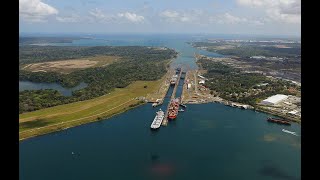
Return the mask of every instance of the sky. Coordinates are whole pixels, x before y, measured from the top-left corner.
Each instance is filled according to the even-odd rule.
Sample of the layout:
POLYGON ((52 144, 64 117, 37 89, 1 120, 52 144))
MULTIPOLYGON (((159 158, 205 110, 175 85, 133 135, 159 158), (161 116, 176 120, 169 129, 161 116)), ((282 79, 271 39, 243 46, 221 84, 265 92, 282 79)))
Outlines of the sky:
POLYGON ((289 35, 300 36, 301 30, 301 0, 19 0, 19 32, 22 33, 183 33, 235 34, 274 35, 289 35))

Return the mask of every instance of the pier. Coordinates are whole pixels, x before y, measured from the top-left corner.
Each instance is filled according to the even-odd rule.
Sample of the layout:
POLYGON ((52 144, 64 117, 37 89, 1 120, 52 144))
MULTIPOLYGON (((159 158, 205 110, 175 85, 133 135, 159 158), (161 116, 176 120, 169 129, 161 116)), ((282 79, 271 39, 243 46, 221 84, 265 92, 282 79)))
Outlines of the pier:
POLYGON ((181 69, 176 82, 174 88, 170 99, 166 110, 164 118, 162 122, 162 125, 165 126, 168 124, 168 120, 167 116, 168 118, 168 113, 169 107, 171 100, 175 98, 175 95, 178 87, 182 72, 182 69, 181 69))

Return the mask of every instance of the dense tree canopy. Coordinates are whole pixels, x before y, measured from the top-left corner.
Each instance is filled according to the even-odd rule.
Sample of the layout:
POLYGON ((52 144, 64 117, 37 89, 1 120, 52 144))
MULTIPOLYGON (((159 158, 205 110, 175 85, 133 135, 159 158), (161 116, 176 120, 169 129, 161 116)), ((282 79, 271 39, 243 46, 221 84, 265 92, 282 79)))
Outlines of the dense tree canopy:
POLYGON ((205 86, 214 91, 218 93, 224 99, 247 104, 254 106, 258 100, 260 100, 272 95, 277 94, 295 94, 288 91, 290 87, 297 89, 299 88, 297 86, 289 82, 281 80, 272 80, 263 75, 254 73, 244 73, 239 70, 234 68, 230 66, 225 65, 219 62, 216 62, 204 59, 201 59, 196 62, 204 69, 208 71, 204 76, 209 79, 205 84, 205 86), (268 85, 262 86, 258 86, 264 83, 268 85))
POLYGON ((63 59, 76 58, 91 56, 99 54, 120 56, 124 59, 104 67, 96 67, 75 71, 69 74, 61 74, 53 72, 31 72, 23 70, 20 70, 19 77, 20 80, 26 80, 36 82, 55 82, 60 84, 65 87, 73 87, 82 82, 88 83, 88 87, 73 92, 73 97, 65 97, 56 92, 47 90, 25 91, 21 92, 19 97, 20 103, 19 109, 20 113, 39 109, 60 104, 89 99, 103 95, 109 92, 115 88, 121 88, 125 87, 134 81, 141 80, 156 80, 161 78, 166 72, 166 65, 169 59, 176 57, 177 53, 173 50, 134 46, 120 47, 105 46, 101 47, 45 47, 28 46, 20 48, 20 63, 40 62, 63 59))

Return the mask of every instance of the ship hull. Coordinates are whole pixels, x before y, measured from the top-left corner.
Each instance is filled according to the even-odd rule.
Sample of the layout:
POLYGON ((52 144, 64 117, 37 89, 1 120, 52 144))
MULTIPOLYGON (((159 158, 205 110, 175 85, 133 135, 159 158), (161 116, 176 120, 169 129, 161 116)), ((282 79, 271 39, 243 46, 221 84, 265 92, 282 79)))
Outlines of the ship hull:
POLYGON ((272 123, 283 124, 281 125, 286 125, 290 126, 292 124, 288 121, 279 119, 269 118, 268 117, 267 121, 272 123))
POLYGON ((181 99, 178 98, 174 99, 170 102, 169 107, 168 114, 168 118, 169 120, 173 120, 177 117, 179 108, 180 100, 181 99))

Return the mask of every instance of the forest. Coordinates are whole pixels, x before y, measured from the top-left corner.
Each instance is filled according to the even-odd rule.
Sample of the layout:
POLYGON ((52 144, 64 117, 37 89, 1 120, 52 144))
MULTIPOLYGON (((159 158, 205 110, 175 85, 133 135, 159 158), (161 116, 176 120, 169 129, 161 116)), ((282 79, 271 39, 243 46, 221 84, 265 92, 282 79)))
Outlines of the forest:
POLYGON ((219 62, 215 62, 205 59, 201 59, 196 62, 199 63, 203 69, 207 70, 207 73, 203 75, 210 80, 205 82, 205 86, 214 91, 217 92, 220 97, 227 100, 238 102, 255 106, 256 102, 261 100, 269 96, 277 94, 288 94, 295 95, 287 90, 291 87, 297 89, 297 86, 289 82, 281 80, 272 80, 263 75, 255 73, 244 73, 237 69, 230 66, 225 65, 219 62), (258 87, 257 84, 268 83, 267 86, 258 87))
POLYGON ((177 56, 177 52, 171 49, 160 50, 156 48, 134 46, 114 47, 110 46, 96 47, 77 47, 31 46, 21 47, 20 56, 20 63, 26 64, 29 63, 86 57, 97 55, 114 55, 123 57, 123 59, 104 67, 97 67, 85 69, 73 72, 69 74, 61 74, 53 72, 33 72, 22 70, 19 71, 19 80, 38 82, 55 82, 60 84, 65 87, 73 87, 83 82, 87 83, 88 87, 73 92, 71 97, 62 96, 58 91, 50 90, 39 90, 23 91, 19 93, 19 113, 27 112, 58 105, 73 102, 85 100, 100 96, 110 92, 115 88, 121 88, 125 87, 134 81, 141 80, 148 81, 160 79, 166 72, 167 64, 169 60, 177 56))
POLYGON ((299 58, 301 54, 301 48, 300 44, 296 43, 289 44, 291 45, 286 44, 284 45, 289 47, 287 48, 278 48, 274 46, 277 45, 283 45, 285 44, 273 43, 248 43, 244 42, 240 43, 228 42, 219 42, 215 43, 203 42, 195 42, 191 44, 195 47, 206 47, 208 51, 219 53, 219 54, 235 56, 242 58, 248 58, 252 56, 257 56, 276 57, 299 58))

